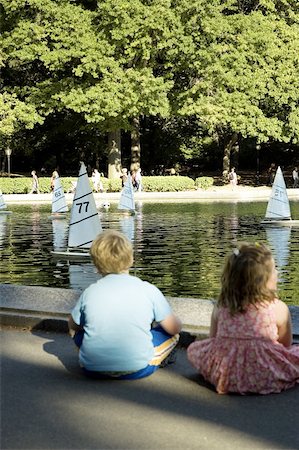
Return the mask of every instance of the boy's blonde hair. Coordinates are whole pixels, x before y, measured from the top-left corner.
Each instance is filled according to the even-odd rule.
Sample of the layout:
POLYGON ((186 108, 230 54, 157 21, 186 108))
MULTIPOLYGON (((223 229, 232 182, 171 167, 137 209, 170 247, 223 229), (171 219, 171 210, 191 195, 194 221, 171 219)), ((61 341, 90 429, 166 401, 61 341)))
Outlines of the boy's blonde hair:
POLYGON ((121 273, 128 270, 133 265, 133 251, 132 246, 128 239, 120 232, 113 230, 107 230, 98 235, 96 239, 94 240, 90 249, 90 253, 93 261, 96 267, 101 274, 106 275, 112 273, 121 273))
POLYGON ((221 278, 222 286, 218 302, 218 306, 227 307, 233 315, 238 312, 244 312, 249 305, 265 302, 273 301, 276 296, 276 292, 266 287, 267 283, 272 273, 273 267, 273 258, 270 250, 263 244, 254 244, 242 243, 240 247, 233 250, 231 254, 227 257, 221 278))

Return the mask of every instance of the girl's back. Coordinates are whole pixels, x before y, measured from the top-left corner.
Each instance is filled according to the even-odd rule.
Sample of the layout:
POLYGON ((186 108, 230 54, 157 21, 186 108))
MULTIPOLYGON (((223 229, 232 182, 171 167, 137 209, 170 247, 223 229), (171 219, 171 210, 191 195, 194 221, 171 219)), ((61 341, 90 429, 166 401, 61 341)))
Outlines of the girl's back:
POLYGON ((244 313, 239 313, 231 315, 227 308, 219 308, 218 313, 218 318, 217 337, 225 338, 226 337, 238 339, 267 339, 271 341, 277 341, 278 337, 278 332, 274 308, 277 301, 263 305, 250 305, 244 313))

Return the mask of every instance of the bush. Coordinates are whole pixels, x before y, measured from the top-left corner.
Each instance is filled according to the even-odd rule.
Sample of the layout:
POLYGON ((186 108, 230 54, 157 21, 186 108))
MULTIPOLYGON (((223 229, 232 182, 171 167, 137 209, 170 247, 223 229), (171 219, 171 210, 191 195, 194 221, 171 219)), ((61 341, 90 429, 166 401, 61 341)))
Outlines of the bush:
POLYGON ((200 188, 205 190, 213 186, 214 180, 212 177, 198 177, 197 179, 196 177, 195 184, 196 188, 200 188))
POLYGON ((152 176, 148 177, 143 175, 142 180, 142 187, 143 191, 148 192, 172 192, 190 190, 194 190, 194 181, 192 178, 180 176, 152 176))
MULTIPOLYGON (((144 192, 171 192, 193 190, 195 186, 192 178, 180 176, 144 176, 142 179, 142 188, 144 192)), ((32 185, 32 177, 8 178, 0 178, 0 189, 3 194, 26 194, 30 192, 32 185)), ((105 192, 119 192, 121 189, 121 179, 109 179, 101 176, 101 179, 105 192)), ((64 192, 71 192, 72 187, 72 183, 77 181, 77 177, 61 177, 60 179, 64 192)), ((39 177, 39 187, 40 193, 50 193, 50 177, 39 177)), ((202 179, 212 180, 211 184, 208 187, 213 184, 213 178, 208 178, 202 177, 202 179)), ((91 188, 93 186, 90 178, 91 188)))

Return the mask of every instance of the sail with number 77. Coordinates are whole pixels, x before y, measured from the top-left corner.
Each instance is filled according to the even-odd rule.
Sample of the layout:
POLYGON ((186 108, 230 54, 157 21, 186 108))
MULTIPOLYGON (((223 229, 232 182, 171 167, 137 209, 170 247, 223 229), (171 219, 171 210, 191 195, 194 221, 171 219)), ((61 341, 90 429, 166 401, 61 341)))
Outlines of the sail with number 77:
POLYGON ((81 161, 81 165, 73 201, 69 226, 68 247, 71 248, 81 248, 86 249, 91 247, 92 242, 96 237, 102 231, 102 227, 92 191, 85 164, 81 161))

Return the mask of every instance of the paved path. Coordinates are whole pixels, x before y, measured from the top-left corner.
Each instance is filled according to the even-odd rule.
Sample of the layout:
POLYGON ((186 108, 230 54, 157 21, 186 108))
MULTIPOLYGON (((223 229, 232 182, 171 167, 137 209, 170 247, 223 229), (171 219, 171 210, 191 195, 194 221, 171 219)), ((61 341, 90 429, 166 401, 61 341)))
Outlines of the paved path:
MULTIPOLYGON (((178 202, 195 201, 204 202, 211 201, 222 202, 241 201, 245 202, 252 201, 266 201, 269 199, 271 188, 266 186, 255 187, 245 186, 238 186, 233 191, 229 185, 226 186, 214 186, 206 190, 200 189, 191 191, 173 192, 147 192, 135 193, 135 201, 159 202, 172 201, 178 202)), ((4 194, 5 201, 8 205, 11 203, 50 203, 52 199, 52 194, 4 194)), ((98 193, 94 194, 97 204, 100 204, 107 199, 111 202, 119 202, 120 192, 114 193, 98 193)), ((299 200, 299 188, 297 189, 287 189, 288 196, 290 200, 299 200)), ((66 194, 67 201, 71 203, 73 198, 73 194, 66 194)))
POLYGON ((229 450, 236 449, 252 450, 299 449, 298 418, 299 386, 283 393, 263 396, 218 395, 201 381, 187 361, 185 350, 180 350, 176 364, 166 367, 147 379, 135 381, 100 381, 88 380, 80 373, 77 363, 77 354, 69 337, 63 334, 9 330, 2 331, 2 371, 1 382, 2 404, 2 449, 46 449, 81 449, 85 450, 108 449, 209 449, 229 450))

